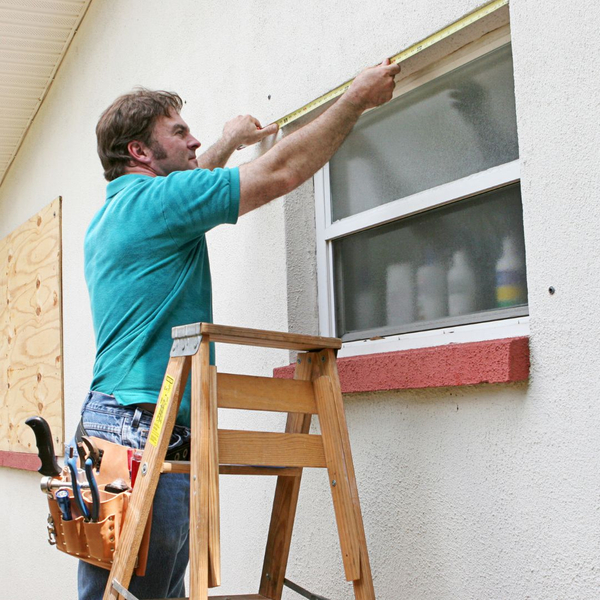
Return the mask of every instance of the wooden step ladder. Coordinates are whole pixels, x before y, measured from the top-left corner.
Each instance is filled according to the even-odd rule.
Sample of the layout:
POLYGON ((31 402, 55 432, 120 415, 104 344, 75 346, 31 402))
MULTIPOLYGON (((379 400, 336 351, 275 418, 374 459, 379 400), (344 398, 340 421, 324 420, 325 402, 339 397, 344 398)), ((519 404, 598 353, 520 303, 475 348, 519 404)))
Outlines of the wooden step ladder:
POLYGON ((212 600, 281 600, 302 473, 306 467, 327 468, 339 536, 346 580, 353 581, 355 600, 375 600, 373 585, 336 363, 335 351, 342 345, 338 339, 241 328, 204 323, 174 327, 172 349, 140 467, 113 562, 103 600, 133 599, 128 590, 145 526, 161 472, 190 472, 190 600, 206 600, 209 588, 220 586, 219 474, 274 475, 278 477, 263 567, 258 594, 211 596, 212 600), (220 373, 209 364, 210 341, 299 351, 294 380, 220 373), (285 433, 222 430, 217 428, 217 408, 288 412, 285 433), (189 463, 164 462, 185 385, 191 370, 191 415, 192 445, 189 463), (312 415, 318 415, 322 435, 309 434, 312 415))

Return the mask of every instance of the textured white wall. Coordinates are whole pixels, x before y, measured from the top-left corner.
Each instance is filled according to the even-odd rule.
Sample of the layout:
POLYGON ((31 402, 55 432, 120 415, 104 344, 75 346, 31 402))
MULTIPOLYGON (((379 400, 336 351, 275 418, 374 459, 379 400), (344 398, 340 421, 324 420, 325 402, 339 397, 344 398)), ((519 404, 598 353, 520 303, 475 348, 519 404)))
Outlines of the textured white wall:
MULTIPOLYGON (((359 395, 345 399, 378 599, 597 599, 600 582, 600 436, 598 322, 600 303, 595 276, 600 250, 597 195, 599 146, 598 7, 589 0, 571 2, 512 0, 511 14, 531 316, 532 376, 529 384, 359 395)), ((94 349, 88 301, 82 274, 82 241, 87 224, 103 201, 104 184, 95 150, 94 127, 100 112, 119 94, 136 85, 177 90, 187 102, 183 115, 204 143, 215 140, 226 118, 248 111, 266 123, 289 112, 357 73, 362 68, 396 52, 466 14, 478 5, 477 0, 380 1, 374 2, 209 1, 107 0, 93 3, 18 156, 0 190, 0 237, 5 235, 59 194, 63 196, 66 427, 72 432, 91 374, 94 349)), ((311 185, 242 218, 236 227, 224 227, 210 235, 217 321, 273 329, 314 330, 316 320, 311 273, 310 219, 311 185), (295 279, 286 281, 287 262, 295 279)), ((38 491, 38 475, 2 469, 0 476, 0 510, 9 516, 0 553, 0 596, 20 600, 50 596, 75 599, 75 561, 46 546, 44 498, 38 491)), ((325 477, 319 473, 305 477, 288 576, 315 591, 332 599, 352 596, 343 576, 325 477)), ((256 591, 273 482, 223 478, 224 593, 256 591)), ((288 361, 284 352, 225 349, 218 354, 221 369, 261 374, 288 361)), ((248 149, 234 157, 235 161, 249 160, 259 151, 248 149)))

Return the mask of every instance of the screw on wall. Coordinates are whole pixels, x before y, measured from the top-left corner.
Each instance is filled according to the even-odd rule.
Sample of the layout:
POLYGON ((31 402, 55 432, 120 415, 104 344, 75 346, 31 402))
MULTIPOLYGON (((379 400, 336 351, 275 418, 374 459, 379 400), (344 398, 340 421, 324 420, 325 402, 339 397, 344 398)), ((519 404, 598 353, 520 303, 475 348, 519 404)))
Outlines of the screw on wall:
POLYGON ((556 290, 555 290, 554 286, 550 286, 548 289, 548 291, 550 295, 554 295, 556 290))

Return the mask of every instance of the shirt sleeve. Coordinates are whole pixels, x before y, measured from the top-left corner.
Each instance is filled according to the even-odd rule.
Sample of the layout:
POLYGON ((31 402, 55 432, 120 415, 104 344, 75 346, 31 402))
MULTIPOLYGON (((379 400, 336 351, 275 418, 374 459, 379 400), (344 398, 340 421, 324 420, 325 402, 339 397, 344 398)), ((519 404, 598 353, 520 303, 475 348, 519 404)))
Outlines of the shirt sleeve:
POLYGON ((236 224, 239 212, 240 188, 239 168, 223 169, 219 168, 214 170, 198 169, 187 171, 174 172, 163 179, 161 183, 160 198, 163 215, 171 236, 177 245, 181 246, 197 238, 218 225, 226 223, 236 224))

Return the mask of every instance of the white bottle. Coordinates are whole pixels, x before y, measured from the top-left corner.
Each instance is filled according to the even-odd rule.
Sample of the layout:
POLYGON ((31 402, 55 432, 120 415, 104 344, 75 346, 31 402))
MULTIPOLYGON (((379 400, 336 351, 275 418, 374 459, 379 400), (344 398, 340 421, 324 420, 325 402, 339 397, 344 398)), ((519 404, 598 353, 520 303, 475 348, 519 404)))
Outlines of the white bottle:
POLYGON ((415 322, 415 271, 413 266, 409 261, 396 264, 392 264, 387 267, 386 280, 386 323, 389 325, 397 325, 415 322))
POLYGON ((432 251, 428 251, 426 255, 426 262, 417 269, 416 277, 417 293, 417 318, 421 321, 427 321, 441 318, 447 316, 448 312, 447 303, 448 299, 447 292, 447 279, 445 270, 441 260, 436 260, 432 251))
POLYGON ((503 252, 496 265, 496 303, 498 307, 508 307, 527 303, 527 291, 525 277, 525 269, 524 260, 518 251, 516 242, 513 236, 507 236, 503 241, 503 252))
POLYGON ((377 297, 373 286, 365 282, 365 287, 356 291, 353 297, 354 311, 354 321, 345 323, 350 330, 370 329, 376 326, 375 310, 377 297))
POLYGON ((451 265, 447 275, 448 289, 448 312, 450 316, 458 316, 472 313, 477 310, 477 289, 475 275, 472 265, 467 253, 463 248, 453 253, 451 265))

